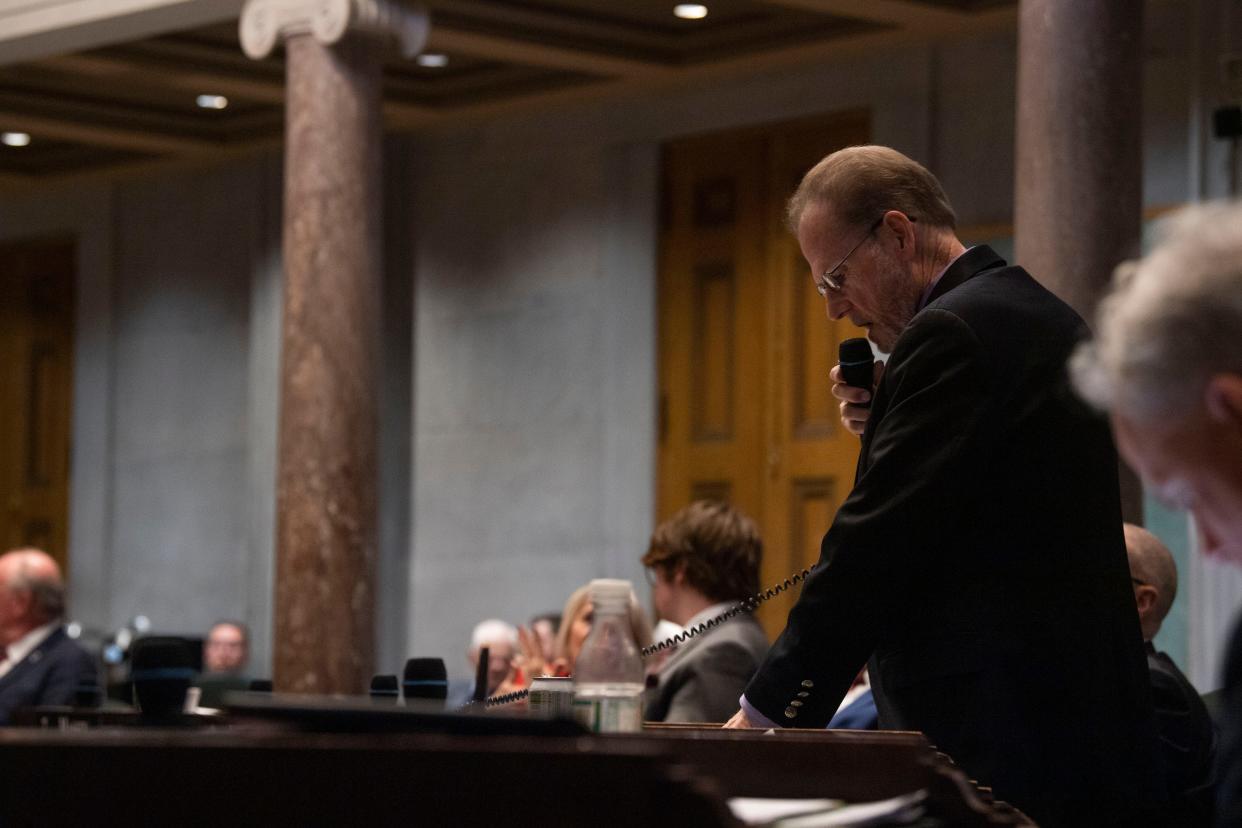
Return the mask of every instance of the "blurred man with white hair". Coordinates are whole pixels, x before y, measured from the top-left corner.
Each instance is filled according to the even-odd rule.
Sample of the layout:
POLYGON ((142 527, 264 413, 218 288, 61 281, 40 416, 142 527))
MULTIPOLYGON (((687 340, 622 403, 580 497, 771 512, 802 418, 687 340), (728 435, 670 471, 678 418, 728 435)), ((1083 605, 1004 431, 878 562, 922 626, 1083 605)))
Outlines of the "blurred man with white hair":
POLYGON ((496 619, 489 619, 479 623, 473 630, 468 656, 469 663, 477 670, 481 648, 485 647, 489 649, 487 680, 487 696, 495 695, 500 687, 511 677, 513 662, 518 646, 518 633, 514 626, 504 621, 496 619))
MULTIPOLYGON (((1099 308, 1095 340, 1080 347, 1071 362, 1076 385, 1085 398, 1109 412, 1120 450, 1162 501, 1193 512, 1205 552, 1242 565, 1242 204, 1215 204, 1187 208, 1170 221, 1163 242, 1141 261, 1118 268, 1113 289, 1099 308)), ((1218 825, 1242 825, 1242 638, 1235 629, 1225 669, 1225 700, 1219 757, 1218 825)))

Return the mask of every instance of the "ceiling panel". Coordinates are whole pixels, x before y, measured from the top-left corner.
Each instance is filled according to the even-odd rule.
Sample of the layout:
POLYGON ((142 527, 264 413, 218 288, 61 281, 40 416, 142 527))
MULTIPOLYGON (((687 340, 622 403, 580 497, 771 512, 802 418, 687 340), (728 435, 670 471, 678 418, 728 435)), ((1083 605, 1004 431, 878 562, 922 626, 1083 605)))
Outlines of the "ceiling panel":
POLYGON ((666 65, 685 65, 796 44, 883 30, 883 24, 753 0, 710 0, 710 13, 701 20, 684 20, 673 15, 674 2, 663 0, 627 0, 618 3, 607 0, 545 0, 536 3, 519 0, 430 0, 433 24, 518 38, 545 44, 640 59, 666 65))
POLYGON ((975 13, 1002 7, 1015 5, 1016 0, 911 0, 911 2, 932 7, 975 13))
POLYGON ((36 140, 26 147, 18 148, 0 145, 0 175, 40 177, 55 174, 62 174, 94 169, 104 166, 137 162, 154 158, 149 154, 104 148, 91 144, 51 140, 36 140))
MULTIPOLYGON (((501 101, 507 106, 550 100, 564 92, 607 84, 620 89, 692 78, 725 61, 733 72, 766 61, 821 59, 839 44, 864 34, 952 32, 996 6, 1013 6, 1013 0, 705 0, 710 12, 701 20, 681 20, 671 12, 677 0, 425 0, 432 18, 430 47, 443 51, 444 65, 432 66, 401 58, 394 46, 383 46, 384 114, 391 129, 409 129, 488 110, 501 101)), ((0 146, 0 175, 45 177, 166 157, 178 158, 279 141, 283 130, 285 70, 283 49, 258 62, 242 54, 235 20, 0 68, 0 131, 29 131, 32 144, 19 148, 0 146), (226 109, 203 109, 195 103, 199 95, 225 95, 226 109)))

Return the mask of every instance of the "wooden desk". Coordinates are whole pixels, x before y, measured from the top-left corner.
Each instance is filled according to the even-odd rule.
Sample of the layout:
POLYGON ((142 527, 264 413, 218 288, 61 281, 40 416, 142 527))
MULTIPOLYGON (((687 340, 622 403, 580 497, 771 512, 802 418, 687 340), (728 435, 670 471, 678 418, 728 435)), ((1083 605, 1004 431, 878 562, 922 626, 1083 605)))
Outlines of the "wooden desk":
POLYGON ((643 734, 620 736, 551 736, 430 733, 306 733, 290 729, 287 724, 236 720, 226 728, 166 730, 109 726, 60 730, 0 729, 0 825, 176 824, 367 825, 633 826, 690 828, 737 825, 725 803, 726 797, 828 798, 868 802, 918 790, 929 790, 931 811, 951 826, 1028 825, 1014 812, 990 804, 918 734, 832 731, 723 731, 716 728, 653 725, 643 734))

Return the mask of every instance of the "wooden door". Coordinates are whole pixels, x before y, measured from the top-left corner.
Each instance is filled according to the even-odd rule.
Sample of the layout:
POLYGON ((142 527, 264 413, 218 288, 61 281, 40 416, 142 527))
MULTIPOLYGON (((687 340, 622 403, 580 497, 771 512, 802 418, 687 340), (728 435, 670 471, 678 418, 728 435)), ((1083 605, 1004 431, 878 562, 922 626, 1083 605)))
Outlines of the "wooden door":
POLYGON ((68 498, 72 365, 73 295, 76 253, 69 242, 32 242, 0 246, 0 371, 5 379, 0 397, 0 551, 19 546, 34 546, 45 550, 67 568, 68 498))
MULTIPOLYGON (((688 138, 665 147, 665 203, 659 295, 659 339, 660 408, 658 516, 661 521, 696 498, 726 499, 757 520, 766 543, 761 579, 765 587, 816 561, 821 537, 852 484, 859 440, 840 427, 828 377, 840 340, 863 334, 848 323, 830 323, 794 239, 784 228, 784 204, 807 169, 832 150, 866 141, 870 127, 866 113, 850 113, 753 130, 688 138)), ((795 593, 767 603, 757 614, 771 637, 780 633, 795 593)))

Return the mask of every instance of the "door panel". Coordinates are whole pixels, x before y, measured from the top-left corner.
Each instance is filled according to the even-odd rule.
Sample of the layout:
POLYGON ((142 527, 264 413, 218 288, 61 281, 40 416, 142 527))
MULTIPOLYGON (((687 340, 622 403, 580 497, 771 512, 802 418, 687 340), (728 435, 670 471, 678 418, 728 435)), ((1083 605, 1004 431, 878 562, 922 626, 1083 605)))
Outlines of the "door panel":
MULTIPOLYGON (((665 221, 662 238, 659 304, 661 422, 657 511, 660 521, 701 496, 729 501, 757 520, 766 545, 761 577, 765 587, 818 560, 820 540, 852 484, 859 440, 841 428, 828 377, 840 340, 863 334, 848 323, 828 321, 794 238, 784 228, 785 202, 807 169, 830 151, 868 140, 868 114, 854 112, 746 131, 689 138, 665 147, 665 221)), ((763 606, 757 614, 770 636, 780 633, 796 590, 763 606)))
POLYGON ((663 239, 660 290, 660 381, 661 417, 659 509, 662 519, 697 498, 726 499, 754 515, 761 509, 763 411, 755 402, 764 372, 764 284, 756 275, 763 273, 763 239, 752 231, 764 221, 763 168, 754 161, 763 141, 754 138, 736 141, 685 141, 668 148, 665 185, 669 210, 663 239))
POLYGON ((44 549, 65 567, 67 563, 69 463, 72 369, 73 294, 75 259, 73 244, 65 242, 32 242, 0 246, 0 365, 5 381, 0 403, 0 551, 19 546, 34 546, 44 549))

